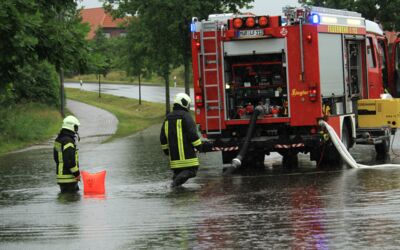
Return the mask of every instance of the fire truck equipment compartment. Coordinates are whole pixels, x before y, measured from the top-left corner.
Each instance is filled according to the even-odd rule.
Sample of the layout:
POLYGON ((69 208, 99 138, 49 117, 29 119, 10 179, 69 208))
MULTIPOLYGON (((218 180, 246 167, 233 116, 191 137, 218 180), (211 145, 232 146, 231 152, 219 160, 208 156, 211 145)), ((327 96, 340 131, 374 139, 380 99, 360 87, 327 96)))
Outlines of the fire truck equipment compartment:
POLYGON ((280 53, 285 47, 285 39, 268 39, 268 43, 261 39, 259 40, 254 40, 232 41, 228 41, 224 43, 224 52, 225 56, 237 56, 244 55, 263 54, 280 53))
POLYGON ((400 99, 363 99, 358 101, 358 126, 361 128, 378 128, 384 126, 394 128, 398 128, 400 123, 400 99))

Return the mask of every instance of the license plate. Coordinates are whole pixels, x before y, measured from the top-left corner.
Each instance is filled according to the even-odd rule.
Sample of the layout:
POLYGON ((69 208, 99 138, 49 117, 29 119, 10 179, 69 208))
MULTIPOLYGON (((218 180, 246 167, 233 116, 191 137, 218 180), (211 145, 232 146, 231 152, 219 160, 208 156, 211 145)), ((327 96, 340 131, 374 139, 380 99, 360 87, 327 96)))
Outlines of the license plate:
POLYGON ((240 38, 251 38, 260 37, 264 36, 264 30, 262 29, 259 29, 255 30, 243 30, 239 31, 238 36, 240 38))

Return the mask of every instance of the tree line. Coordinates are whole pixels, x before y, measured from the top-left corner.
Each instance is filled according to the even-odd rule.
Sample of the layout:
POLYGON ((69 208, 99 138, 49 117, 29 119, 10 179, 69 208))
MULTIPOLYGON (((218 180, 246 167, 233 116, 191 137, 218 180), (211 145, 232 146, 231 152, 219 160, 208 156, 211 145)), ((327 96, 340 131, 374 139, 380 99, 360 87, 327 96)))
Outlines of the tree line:
MULTIPOLYGON (((144 0, 132 0, 128 1, 104 0, 104 7, 115 17, 127 17, 127 36, 115 39, 106 39, 101 30, 97 31, 95 38, 91 42, 85 39, 89 29, 88 24, 83 24, 77 8, 77 0, 1 0, 0 5, 0 81, 0 107, 3 108, 19 102, 30 101, 41 102, 56 106, 60 106, 60 77, 64 71, 71 74, 96 73, 99 77, 108 73, 112 68, 123 69, 130 75, 137 77, 155 73, 164 79, 166 90, 166 100, 169 100, 170 71, 178 66, 184 65, 185 92, 189 94, 191 58, 190 27, 191 17, 196 16, 199 20, 206 19, 209 14, 226 12, 235 13, 251 4, 253 0, 144 0)), ((400 30, 400 0, 299 0, 304 4, 357 11, 370 20, 379 20, 386 30, 400 30)), ((166 102, 166 112, 170 109, 169 102, 166 102)))
POLYGON ((339 9, 346 9, 351 11, 355 11, 362 14, 363 17, 372 21, 376 21, 381 24, 384 30, 391 31, 400 31, 400 0, 299 0, 299 3, 315 6, 325 7, 339 9))

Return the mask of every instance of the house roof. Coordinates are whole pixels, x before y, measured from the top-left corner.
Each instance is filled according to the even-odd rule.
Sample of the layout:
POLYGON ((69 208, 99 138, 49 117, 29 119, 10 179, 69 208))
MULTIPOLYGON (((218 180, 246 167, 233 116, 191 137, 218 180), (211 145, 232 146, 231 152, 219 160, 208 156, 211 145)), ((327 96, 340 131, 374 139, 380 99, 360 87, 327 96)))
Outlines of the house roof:
POLYGON ((100 27, 107 28, 118 28, 122 24, 126 21, 125 20, 121 18, 114 19, 110 14, 106 13, 104 9, 100 7, 98 8, 94 8, 82 9, 80 13, 82 18, 82 22, 85 23, 89 23, 90 27, 90 29, 89 33, 87 37, 88 39, 92 39, 95 35, 96 30, 100 27))
POLYGON ((385 34, 388 40, 389 44, 392 43, 394 43, 397 38, 400 37, 400 32, 385 32, 385 34))

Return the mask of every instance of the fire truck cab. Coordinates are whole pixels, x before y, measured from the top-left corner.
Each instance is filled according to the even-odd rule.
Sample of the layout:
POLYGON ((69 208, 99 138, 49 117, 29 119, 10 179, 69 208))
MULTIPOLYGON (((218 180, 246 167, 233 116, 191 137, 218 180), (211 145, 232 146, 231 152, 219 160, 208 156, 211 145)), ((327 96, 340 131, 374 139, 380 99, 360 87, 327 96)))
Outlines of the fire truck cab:
POLYGON ((398 43, 396 52, 397 68, 390 64, 387 41, 378 24, 364 19, 359 13, 350 11, 313 7, 292 8, 287 6, 283 11, 285 16, 261 16, 224 14, 210 15, 208 19, 200 21, 193 17, 192 28, 192 50, 196 121, 203 136, 213 143, 213 149, 222 151, 223 163, 229 163, 246 146, 241 166, 263 166, 265 155, 275 151, 283 155, 283 167, 297 167, 297 153, 310 153, 310 159, 317 162, 317 166, 338 162, 340 157, 323 128, 317 123, 321 119, 327 121, 335 130, 348 149, 356 143, 374 144, 379 156, 388 153, 390 133, 396 126, 385 121, 381 124, 370 124, 369 119, 376 117, 377 111, 369 108, 376 104, 386 90, 399 91, 399 55, 398 43), (397 71, 397 85, 390 82, 396 80, 388 75, 397 71), (251 126, 251 118, 257 110, 255 124, 251 126), (361 100, 377 100, 372 103, 368 102, 362 103, 361 100), (359 122, 359 115, 368 118, 359 122))

